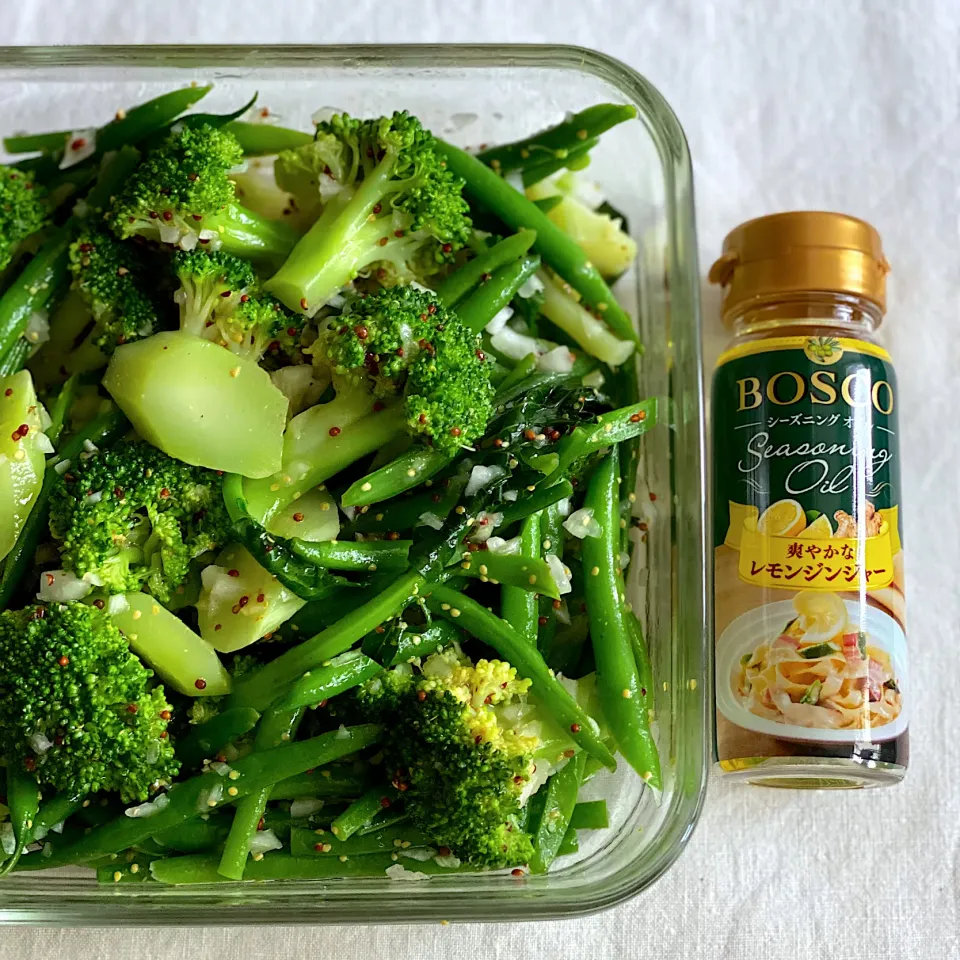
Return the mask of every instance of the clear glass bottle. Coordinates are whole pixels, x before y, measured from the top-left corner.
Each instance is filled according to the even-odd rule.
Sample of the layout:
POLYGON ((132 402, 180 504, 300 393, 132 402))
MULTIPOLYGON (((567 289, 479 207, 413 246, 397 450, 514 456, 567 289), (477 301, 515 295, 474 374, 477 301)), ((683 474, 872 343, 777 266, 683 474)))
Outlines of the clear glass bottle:
POLYGON ((891 358, 875 336, 885 313, 885 277, 888 270, 878 233, 862 220, 827 212, 794 212, 752 220, 731 231, 709 278, 724 287, 723 319, 734 337, 719 359, 713 382, 714 593, 716 688, 716 761, 724 776, 770 786, 822 788, 860 787, 898 782, 905 774, 908 758, 907 711, 909 693, 901 526, 896 384, 891 358))

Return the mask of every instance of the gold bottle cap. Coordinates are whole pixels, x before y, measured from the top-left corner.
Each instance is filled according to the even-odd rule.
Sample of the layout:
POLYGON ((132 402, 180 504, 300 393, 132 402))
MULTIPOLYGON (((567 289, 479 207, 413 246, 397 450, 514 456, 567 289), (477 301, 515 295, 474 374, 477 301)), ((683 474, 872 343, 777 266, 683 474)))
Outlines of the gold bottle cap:
POLYGON ((709 281, 724 287, 723 314, 726 323, 738 308, 752 301, 759 303, 775 301, 787 294, 820 291, 864 297, 885 311, 886 275, 889 271, 878 232, 866 222, 844 214, 818 211, 797 211, 766 216, 743 223, 729 233, 723 242, 723 253, 710 269, 709 281))

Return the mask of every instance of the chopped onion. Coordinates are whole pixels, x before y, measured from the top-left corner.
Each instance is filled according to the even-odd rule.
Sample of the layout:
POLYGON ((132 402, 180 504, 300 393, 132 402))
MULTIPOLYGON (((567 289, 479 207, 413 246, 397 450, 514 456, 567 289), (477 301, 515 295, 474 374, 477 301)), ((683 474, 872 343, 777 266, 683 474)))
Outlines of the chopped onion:
POLYGON ((567 347, 560 345, 540 357, 538 361, 538 366, 540 370, 552 372, 565 373, 572 371, 576 358, 575 354, 570 351, 567 347))
POLYGON ((148 818, 154 816, 162 811, 169 803, 169 798, 166 793, 158 795, 152 802, 146 802, 133 807, 127 808, 124 812, 127 817, 132 818, 148 818))
POLYGON ((45 433, 38 433, 35 442, 38 450, 45 454, 51 454, 55 452, 55 448, 45 433))
POLYGON ((555 613, 557 620, 565 625, 570 625, 571 621, 568 605, 564 599, 558 608, 556 608, 555 613))
POLYGON ((353 521, 356 514, 357 507, 353 506, 342 506, 340 508, 349 521, 353 521))
POLYGON ((492 335, 499 333, 513 316, 514 312, 513 308, 508 305, 502 308, 488 323, 485 327, 485 331, 492 335))
POLYGON ((405 868, 399 863, 395 863, 390 867, 386 869, 385 873, 391 880, 398 881, 414 881, 428 878, 427 874, 417 871, 410 871, 405 868))
MULTIPOLYGON (((491 336, 491 344, 496 351, 509 359, 519 361, 532 354, 538 357, 547 351, 537 345, 547 341, 538 341, 534 338, 518 332, 507 325, 491 336)), ((555 344, 549 344, 548 349, 552 349, 555 344)))
POLYGON ((99 449, 93 442, 86 438, 83 443, 84 451, 89 454, 92 455, 99 453, 99 449))
POLYGON ((315 125, 328 121, 334 116, 343 112, 341 108, 330 106, 324 106, 317 109, 311 116, 311 122, 315 125))
POLYGON ((430 847, 408 847, 410 848, 400 849, 397 851, 401 856, 419 861, 425 861, 430 859, 437 854, 437 849, 430 847))
POLYGON ((274 850, 282 849, 283 844, 272 829, 254 831, 249 840, 249 853, 254 854, 263 853, 274 850))
POLYGON ((582 380, 583 386, 594 389, 598 389, 604 385, 605 377, 601 369, 597 368, 585 376, 582 380))
POLYGON ((84 497, 83 504, 92 505, 99 503, 102 499, 103 495, 103 491, 97 491, 84 497))
POLYGON ((414 289, 432 296, 436 297, 436 291, 415 281, 410 281, 409 286, 414 289))
POLYGON ((60 170, 67 169, 81 162, 94 154, 96 149, 97 128, 89 128, 71 132, 67 139, 63 156, 59 165, 60 170))
POLYGON ((517 291, 517 295, 524 299, 529 299, 544 289, 544 283, 535 273, 525 281, 517 291))
POLYGON ((296 819, 309 817, 318 812, 324 807, 324 801, 314 798, 303 798, 291 802, 290 809, 290 813, 291 817, 296 819))
POLYGON ((469 536, 470 541, 478 543, 484 542, 488 540, 492 534, 494 529, 503 521, 503 513, 490 513, 483 510, 477 517, 473 528, 469 536))
POLYGON ((565 517, 569 516, 571 509, 571 502, 570 498, 565 498, 557 502, 557 509, 560 516, 565 517))
POLYGON ((41 601, 66 603, 81 600, 91 592, 93 587, 90 583, 77 577, 72 572, 61 570, 41 572, 38 597, 41 601))
POLYGON ((12 855, 16 849, 16 841, 12 823, 9 821, 5 821, 0 826, 0 845, 5 855, 12 855))
POLYGON ((226 776, 230 773, 232 768, 226 763, 218 761, 210 764, 210 769, 218 775, 222 777, 226 776))
POLYGON ((434 513, 427 511, 419 516, 417 525, 423 525, 428 526, 435 530, 439 530, 443 528, 445 522, 439 516, 434 513))
MULTIPOLYGON (((565 566, 557 555, 553 554, 546 554, 545 560, 556 583, 558 588, 558 592, 562 595, 572 592, 570 569, 565 566)), ((559 615, 560 611, 558 611, 558 617, 562 622, 569 623, 569 614, 564 621, 559 615)))
POLYGON ((493 466, 489 467, 478 465, 473 468, 464 492, 465 497, 473 497, 477 492, 486 487, 492 482, 506 474, 505 468, 498 466, 493 466))
POLYGON ((41 731, 35 731, 27 737, 27 741, 36 753, 41 754, 45 753, 53 746, 53 742, 48 739, 41 731))
POLYGON ((619 555, 619 560, 620 570, 626 570, 630 562, 630 555, 627 551, 622 551, 619 555))
POLYGON ((335 735, 334 739, 340 740, 343 739, 349 739, 351 736, 351 731, 343 724, 341 724, 338 729, 335 735))
MULTIPOLYGON (((160 239, 162 243, 174 245, 178 243, 184 235, 183 234, 179 225, 172 221, 165 221, 161 218, 158 222, 158 231, 160 239)), ((196 246, 196 235, 189 231, 185 236, 193 238, 193 245, 196 246)), ((184 247, 184 249, 192 249, 189 247, 184 247)))
POLYGON ((518 170, 512 170, 503 175, 503 179, 518 192, 523 195, 525 195, 525 188, 523 183, 522 172, 518 170))
POLYGON ((508 540, 498 537, 492 536, 487 539, 487 552, 496 555, 512 555, 521 553, 521 540, 519 536, 508 540))
POLYGON ((59 475, 63 475, 70 467, 72 460, 66 459, 58 462, 54 465, 54 471, 59 475))
POLYGON ((570 534, 580 539, 587 537, 598 538, 601 534, 601 527, 594 517, 594 508, 581 508, 573 513, 564 521, 563 526, 570 534))
POLYGON ((510 502, 515 502, 518 498, 518 491, 514 490, 505 490, 502 495, 504 500, 510 502))
POLYGON ((47 312, 43 310, 36 310, 31 313, 26 327, 23 333, 23 337, 33 346, 39 346, 50 340, 50 326, 47 312))
POLYGON ((202 791, 198 798, 197 809, 203 813, 209 813, 210 809, 215 806, 222 799, 224 792, 224 786, 222 781, 218 780, 208 791, 202 791))
POLYGON ((106 612, 112 616, 116 616, 125 612, 129 609, 129 604, 125 597, 121 594, 117 594, 111 596, 108 600, 106 606, 106 612))
POLYGON ((148 745, 146 753, 146 762, 151 765, 158 761, 160 754, 160 746, 159 741, 155 740, 148 745))

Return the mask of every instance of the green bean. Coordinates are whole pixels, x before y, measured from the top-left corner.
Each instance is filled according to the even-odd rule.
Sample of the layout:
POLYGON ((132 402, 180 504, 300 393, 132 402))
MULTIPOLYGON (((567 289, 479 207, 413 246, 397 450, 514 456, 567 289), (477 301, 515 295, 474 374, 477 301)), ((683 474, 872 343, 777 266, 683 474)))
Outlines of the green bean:
MULTIPOLYGON (((237 109, 226 114, 217 114, 203 113, 187 114, 169 126, 178 128, 189 127, 194 129, 204 126, 209 126, 216 129, 223 127, 227 127, 241 116, 253 108, 258 98, 259 93, 254 93, 250 100, 237 109)), ((159 134, 165 136, 169 128, 159 131, 159 134)))
POLYGON ((570 828, 575 830, 584 829, 604 829, 609 827, 609 818, 606 800, 601 799, 592 801, 577 802, 570 817, 570 828))
POLYGON ((226 818, 221 817, 216 819, 205 820, 199 817, 183 823, 176 827, 153 836, 152 839, 163 847, 182 853, 198 853, 221 847, 229 834, 229 826, 226 818))
MULTIPOLYGON (((348 728, 346 737, 341 730, 269 750, 250 754, 230 764, 237 778, 221 777, 215 773, 201 774, 176 784, 167 792, 168 802, 160 811, 147 818, 121 816, 56 851, 37 868, 44 868, 84 862, 127 849, 155 834, 163 833, 216 808, 247 796, 290 775, 321 766, 371 745, 379 739, 381 729, 369 724, 348 728), (223 795, 218 800, 214 792, 219 787, 223 795), (238 790, 234 796, 227 792, 233 789, 238 790)), ((34 869, 29 859, 20 864, 20 869, 34 869)))
POLYGON ((280 702, 279 708, 289 710, 314 705, 347 691, 371 678, 381 671, 381 665, 358 650, 349 650, 303 675, 292 687, 290 691, 280 702))
MULTIPOLYGON (((590 454, 612 444, 617 444, 641 435, 657 423, 658 405, 655 397, 599 415, 594 423, 578 426, 558 443, 559 458, 556 470, 564 475, 572 464, 590 454)), ((620 503, 619 488, 614 495, 616 504, 620 503)), ((619 513, 616 525, 619 531, 619 513)))
POLYGON ((538 369, 538 363, 536 355, 531 352, 516 365, 499 385, 494 402, 495 407, 501 403, 500 397, 507 395, 518 385, 523 383, 536 373, 538 369))
POLYGON ((557 156, 532 164, 524 166, 522 170, 522 180, 524 187, 529 187, 565 168, 572 170, 582 169, 589 165, 589 153, 599 142, 599 137, 592 137, 570 149, 565 156, 557 156))
POLYGON ((597 104, 567 118, 558 124, 521 140, 489 148, 478 155, 478 160, 489 165, 501 173, 523 168, 531 164, 531 159, 542 155, 546 158, 567 157, 588 140, 598 136, 619 123, 636 118, 637 110, 631 105, 607 104, 597 104))
POLYGON ((29 357, 31 350, 31 344, 21 336, 14 343, 5 356, 0 361, 0 378, 9 376, 19 372, 23 369, 29 357))
POLYGON ((540 557, 540 512, 529 515, 522 523, 520 535, 520 555, 492 555, 484 558, 481 567, 486 567, 489 576, 501 583, 501 617, 533 644, 537 644, 539 605, 537 593, 542 593, 553 598, 559 598, 560 594, 549 567, 540 557), (495 565, 514 569, 514 575, 508 580, 504 578, 504 572, 489 574, 495 565), (535 566, 538 570, 527 575, 527 571, 535 566))
POLYGON ((176 742, 176 753, 185 768, 191 768, 199 766, 206 760, 214 758, 224 747, 253 729, 260 719, 260 713, 250 708, 238 708, 224 711, 204 723, 194 726, 187 735, 176 742))
POLYGON ((369 650, 365 641, 364 652, 387 668, 392 667, 416 657, 425 657, 449 645, 459 638, 460 633, 450 622, 439 620, 426 627, 411 628, 399 631, 395 644, 389 630, 382 635, 374 633, 369 636, 380 640, 375 647, 371 642, 369 650))
MULTIPOLYGON (((544 555, 553 554, 562 560, 564 544, 563 537, 564 533, 562 525, 563 521, 558 505, 554 502, 540 513, 540 545, 544 555)), ((549 661, 553 648, 558 626, 557 611, 553 600, 543 597, 539 602, 540 622, 537 637, 538 646, 545 659, 549 661)))
POLYGON ((65 381, 49 411, 51 423, 44 432, 55 448, 59 440, 67 414, 74 400, 78 383, 78 375, 74 374, 65 381))
MULTIPOLYGON (((559 589, 548 564, 537 556, 526 554, 495 554, 487 552, 477 552, 461 563, 458 572, 485 582, 490 581, 503 586, 501 616, 508 622, 514 625, 520 633, 535 641, 538 615, 537 594, 559 599, 559 589)), ((521 535, 522 549, 526 550, 528 541, 532 545, 534 537, 539 537, 536 529, 538 514, 534 513, 526 519, 521 535)))
MULTIPOLYGON (((625 610, 624 614, 640 682, 640 703, 648 724, 652 721, 654 713, 654 679, 652 665, 640 622, 632 611, 625 610)), ((652 756, 651 767, 655 772, 655 778, 650 782, 659 788, 661 775, 658 755, 655 746, 651 741, 652 756)))
POLYGON ((509 624, 493 614, 475 600, 447 586, 431 583, 428 588, 427 601, 432 611, 450 619, 478 639, 494 648, 504 659, 516 667, 518 675, 531 680, 533 691, 564 730, 569 730, 572 739, 584 750, 601 760, 611 769, 615 769, 616 763, 612 755, 600 738, 596 723, 578 704, 549 669, 537 650, 509 624))
MULTIPOLYGON (((234 816, 228 836, 224 846, 218 871, 221 875, 234 880, 242 878, 250 851, 251 841, 256 833, 271 795, 272 785, 266 785, 246 796, 236 804, 234 816)), ((274 708, 266 713, 258 726, 254 747, 255 751, 277 748, 294 737, 302 718, 302 710, 298 708, 290 709, 274 708)))
POLYGON ((49 310, 67 283, 68 250, 71 236, 68 227, 59 227, 51 234, 19 276, 0 298, 0 363, 4 362, 12 348, 23 335, 32 313, 49 310))
POLYGON ((540 257, 535 254, 528 254, 521 259, 498 268, 489 279, 458 304, 456 312, 461 321, 472 331, 479 334, 486 326, 503 308, 507 306, 526 281, 540 269, 540 257))
POLYGON ((226 129, 235 136, 246 156, 264 156, 276 154, 285 150, 296 149, 314 141, 313 135, 296 130, 266 123, 250 122, 235 120, 227 124, 226 129))
POLYGON ((312 798, 354 798, 360 796, 369 785, 368 778, 354 773, 326 769, 303 773, 286 778, 275 784, 271 794, 272 800, 292 800, 312 798))
POLYGON ((420 494, 404 497, 362 514, 358 513, 345 532, 349 534, 357 533, 382 532, 396 533, 412 529, 417 526, 423 513, 431 513, 442 520, 454 509, 464 488, 464 480, 458 477, 451 477, 420 494))
POLYGON ((135 854, 130 859, 118 860, 111 863, 96 866, 96 872, 97 882, 102 885, 115 885, 137 883, 150 883, 155 882, 150 869, 152 863, 162 858, 155 855, 135 854))
POLYGON ((514 230, 525 228, 535 230, 537 235, 534 248, 554 271, 580 293, 587 305, 601 314, 613 331, 623 338, 637 342, 637 335, 630 318, 622 309, 600 273, 588 260, 582 248, 558 227, 537 207, 481 161, 441 141, 440 148, 446 158, 450 169, 465 180, 467 194, 482 203, 514 230))
POLYGON ((584 586, 598 686, 606 717, 621 754, 645 781, 656 787, 660 787, 660 771, 656 748, 650 730, 641 690, 642 685, 633 653, 623 605, 624 582, 619 566, 618 455, 616 445, 601 461, 590 480, 584 506, 591 509, 600 529, 600 536, 583 538, 581 547, 584 569, 584 586))
POLYGON ((512 503, 505 504, 500 511, 502 515, 501 526, 505 527, 561 501, 570 498, 573 494, 573 487, 569 480, 564 479, 549 485, 538 486, 535 492, 526 497, 521 497, 512 503))
POLYGON ((534 837, 534 853, 529 865, 532 874, 544 874, 558 854, 559 848, 570 826, 570 819, 576 805, 577 797, 581 784, 586 754, 581 751, 568 761, 562 769, 551 777, 546 786, 545 806, 534 837))
MULTIPOLYGON (((135 144, 164 127, 213 89, 209 86, 193 86, 165 93, 149 101, 131 108, 98 130, 96 136, 96 155, 100 156, 128 144, 135 144)), ((59 131, 50 133, 24 135, 4 138, 4 149, 11 154, 39 151, 59 152, 64 149, 72 131, 59 131)))
POLYGON ((401 795, 394 787, 375 787, 368 791, 361 797, 352 803, 345 811, 332 821, 330 831, 338 841, 345 841, 362 828, 368 825, 383 809, 387 808, 401 795))
POLYGON ((374 571, 378 569, 405 569, 409 562, 409 551, 413 542, 409 540, 394 540, 363 542, 341 541, 329 541, 311 542, 292 538, 289 542, 294 554, 319 567, 348 571, 374 571))
MULTIPOLYGON (((244 875, 245 881, 330 879, 340 877, 370 877, 383 876, 388 869, 399 864, 411 872, 433 875, 455 873, 457 868, 441 867, 433 859, 421 862, 395 854, 372 854, 352 857, 342 860, 338 857, 293 857, 278 850, 266 854, 261 861, 250 862, 244 875)), ((216 869, 217 857, 193 855, 157 860, 150 867, 155 880, 169 884, 225 883, 233 882, 219 875, 216 869)))
POLYGON ((385 465, 354 482, 341 497, 341 504, 346 507, 371 505, 397 496, 422 483, 450 464, 455 458, 435 451, 427 447, 415 446, 385 465))
POLYGON ((481 252, 474 258, 458 269, 440 284, 436 291, 438 299, 447 307, 452 307, 467 296, 479 284, 488 283, 497 269, 512 264, 525 255, 536 239, 535 231, 521 230, 481 252))
POLYGON ((63 443, 57 457, 48 460, 42 485, 36 501, 20 532, 16 542, 5 561, 0 581, 0 610, 7 606, 20 580, 33 558, 47 522, 49 496, 59 476, 54 468, 55 463, 72 460, 83 452, 87 441, 99 447, 108 445, 125 433, 129 426, 124 416, 114 407, 103 413, 63 443))
POLYGON ((579 842, 576 830, 571 827, 564 836, 556 852, 557 858, 579 852, 579 842))
POLYGON ((360 834, 344 839, 339 839, 326 830, 294 829, 290 837, 290 852, 292 856, 321 857, 360 856, 381 853, 393 853, 402 855, 402 851, 412 848, 421 848, 431 846, 429 839, 418 830, 406 824, 367 834, 360 834))
POLYGON ((373 819, 370 824, 362 828, 358 832, 358 836, 366 836, 370 834, 377 833, 407 822, 411 819, 410 814, 406 811, 391 808, 383 812, 373 819))
POLYGON ((13 870, 19 861, 25 847, 32 837, 34 821, 38 814, 40 792, 36 778, 19 764, 8 761, 7 770, 7 803, 10 809, 10 819, 13 829, 15 848, 13 852, 0 867, 0 877, 5 876, 13 870))
POLYGON ((41 836, 66 820, 81 808, 88 794, 65 791, 56 794, 49 800, 41 805, 36 817, 34 818, 31 836, 41 836))
POLYGON ((409 572, 400 577, 386 589, 352 611, 340 620, 309 639, 290 649, 260 669, 237 682, 228 702, 230 706, 250 706, 261 710, 278 698, 291 683, 304 673, 345 651, 376 627, 401 611, 419 591, 424 582, 417 572, 409 572))

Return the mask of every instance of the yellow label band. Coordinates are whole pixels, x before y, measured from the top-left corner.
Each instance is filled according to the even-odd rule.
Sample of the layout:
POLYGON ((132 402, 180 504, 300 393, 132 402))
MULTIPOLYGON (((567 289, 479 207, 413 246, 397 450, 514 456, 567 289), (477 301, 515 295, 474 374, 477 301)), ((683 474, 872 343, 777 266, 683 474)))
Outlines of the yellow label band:
MULTIPOLYGON (((739 344, 725 351, 717 360, 717 367, 721 366, 735 359, 765 353, 792 349, 803 350, 809 355, 810 336, 796 336, 762 339, 739 344)), ((853 338, 835 338, 830 341, 834 346, 833 351, 816 361, 828 365, 836 361, 844 352, 865 354, 890 362, 890 354, 883 348, 875 344, 853 338)))
POLYGON ((742 526, 738 572, 741 580, 757 586, 796 590, 840 591, 857 589, 865 582, 868 591, 890 586, 894 578, 893 553, 889 523, 884 523, 879 535, 860 541, 854 538, 805 539, 795 536, 772 536, 761 533, 748 519, 742 526))

